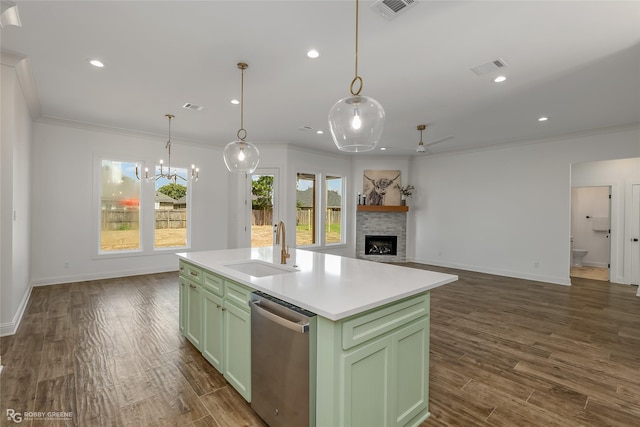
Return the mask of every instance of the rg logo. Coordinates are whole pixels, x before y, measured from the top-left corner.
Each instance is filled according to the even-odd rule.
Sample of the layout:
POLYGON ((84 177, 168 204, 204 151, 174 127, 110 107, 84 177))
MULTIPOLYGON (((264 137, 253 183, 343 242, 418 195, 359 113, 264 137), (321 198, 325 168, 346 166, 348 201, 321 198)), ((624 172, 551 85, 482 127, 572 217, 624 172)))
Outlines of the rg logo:
POLYGON ((16 423, 21 423, 23 419, 22 414, 23 413, 17 412, 13 409, 7 409, 6 412, 7 419, 12 421, 16 423))

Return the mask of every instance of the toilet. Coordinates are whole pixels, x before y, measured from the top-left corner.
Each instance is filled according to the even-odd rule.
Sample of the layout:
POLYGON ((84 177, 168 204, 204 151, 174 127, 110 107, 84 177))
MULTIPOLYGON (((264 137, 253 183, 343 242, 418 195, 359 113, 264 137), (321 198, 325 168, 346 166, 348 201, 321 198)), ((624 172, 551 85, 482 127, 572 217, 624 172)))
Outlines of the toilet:
POLYGON ((583 265, 583 259, 586 255, 588 252, 587 250, 579 249, 572 249, 572 266, 577 267, 582 267, 583 265))

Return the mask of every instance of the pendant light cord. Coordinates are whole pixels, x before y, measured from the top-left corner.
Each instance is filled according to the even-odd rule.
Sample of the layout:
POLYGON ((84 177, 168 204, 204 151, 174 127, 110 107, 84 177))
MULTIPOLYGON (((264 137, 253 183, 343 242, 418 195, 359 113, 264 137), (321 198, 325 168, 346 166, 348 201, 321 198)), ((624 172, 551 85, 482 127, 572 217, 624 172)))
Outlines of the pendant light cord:
POLYGON ((168 128, 168 140, 166 146, 166 147, 168 151, 168 162, 167 166, 168 168, 167 177, 169 177, 171 173, 171 121, 175 116, 169 114, 164 115, 167 117, 169 122, 168 128))
POLYGON ((355 96, 359 95, 361 91, 363 86, 363 82, 362 78, 358 74, 358 44, 359 22, 359 2, 360 1, 356 0, 356 9, 355 42, 355 76, 351 83, 350 88, 350 93, 355 96), (357 82, 359 83, 358 90, 354 92, 354 86, 357 82))
POLYGON ((237 133, 237 136, 240 141, 244 141, 247 136, 247 132, 244 128, 243 122, 244 106, 244 70, 249 66, 244 63, 238 63, 238 66, 241 70, 241 98, 240 105, 241 113, 240 128, 237 133))

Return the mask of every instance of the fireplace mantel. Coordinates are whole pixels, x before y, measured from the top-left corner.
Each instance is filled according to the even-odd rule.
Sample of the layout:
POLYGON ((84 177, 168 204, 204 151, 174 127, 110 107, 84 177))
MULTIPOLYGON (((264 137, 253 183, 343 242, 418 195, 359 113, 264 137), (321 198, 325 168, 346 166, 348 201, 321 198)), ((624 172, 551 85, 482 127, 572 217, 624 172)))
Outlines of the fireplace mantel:
POLYGON ((371 205, 357 205, 357 211, 362 212, 408 212, 409 208, 408 206, 393 206, 371 205))

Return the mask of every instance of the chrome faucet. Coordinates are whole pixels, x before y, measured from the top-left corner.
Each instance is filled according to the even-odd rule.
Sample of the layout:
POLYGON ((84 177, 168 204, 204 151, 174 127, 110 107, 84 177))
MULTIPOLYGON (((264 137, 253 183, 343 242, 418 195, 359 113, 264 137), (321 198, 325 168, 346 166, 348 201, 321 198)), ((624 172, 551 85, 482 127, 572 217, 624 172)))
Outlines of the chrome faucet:
POLYGON ((288 251, 288 244, 285 250, 286 240, 286 236, 285 225, 283 221, 280 221, 277 226, 276 233, 276 245, 281 243, 281 261, 280 259, 281 264, 286 264, 286 259, 291 257, 288 251))

